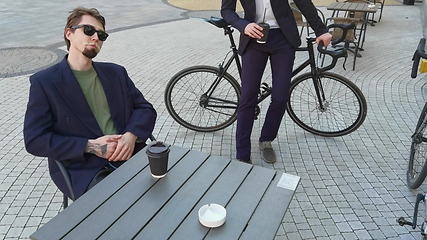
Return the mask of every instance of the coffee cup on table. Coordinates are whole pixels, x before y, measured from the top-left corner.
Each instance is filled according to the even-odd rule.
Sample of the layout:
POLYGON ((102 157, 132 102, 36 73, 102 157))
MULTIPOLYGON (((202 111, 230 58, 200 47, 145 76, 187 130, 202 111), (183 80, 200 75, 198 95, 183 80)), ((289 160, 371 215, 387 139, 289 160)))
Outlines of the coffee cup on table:
POLYGON ((269 31, 270 29, 270 25, 264 22, 260 22, 262 23, 257 24, 263 28, 262 33, 263 33, 263 37, 259 39, 257 39, 257 42, 262 44, 266 43, 268 36, 269 31))
POLYGON ((149 144, 148 144, 146 152, 148 158, 151 174, 154 178, 161 178, 165 176, 167 172, 168 166, 168 160, 170 149, 170 145, 164 143, 160 141, 154 141, 149 144))

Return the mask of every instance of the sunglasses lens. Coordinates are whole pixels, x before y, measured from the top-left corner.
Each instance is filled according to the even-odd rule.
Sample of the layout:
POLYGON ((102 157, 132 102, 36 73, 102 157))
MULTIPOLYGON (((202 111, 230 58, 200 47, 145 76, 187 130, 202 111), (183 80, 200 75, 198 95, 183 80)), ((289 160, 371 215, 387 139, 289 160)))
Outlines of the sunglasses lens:
POLYGON ((97 31, 94 29, 95 28, 89 25, 85 25, 84 27, 84 31, 85 35, 90 36, 91 36, 97 31))
POLYGON ((102 31, 98 31, 97 34, 98 32, 98 36, 99 40, 104 41, 107 39, 108 35, 108 34, 102 31))

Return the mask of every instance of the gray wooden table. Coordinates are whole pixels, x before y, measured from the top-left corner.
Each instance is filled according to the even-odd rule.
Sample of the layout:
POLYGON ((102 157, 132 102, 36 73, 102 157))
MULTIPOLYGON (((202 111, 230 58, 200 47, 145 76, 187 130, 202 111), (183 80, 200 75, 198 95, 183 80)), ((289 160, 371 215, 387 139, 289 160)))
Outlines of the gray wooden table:
POLYGON ((376 5, 372 7, 368 7, 371 5, 366 2, 335 2, 330 4, 327 8, 327 10, 338 11, 360 12, 369 13, 376 13, 378 9, 378 6, 376 5))
POLYGON ((276 171, 198 152, 183 148, 172 146, 169 159, 169 172, 165 177, 159 180, 152 178, 144 149, 101 182, 31 235, 30 239, 191 239, 273 239, 281 223, 299 182, 299 177, 276 171), (209 202, 224 205, 228 213, 225 224, 217 228, 206 228, 198 222, 198 209, 209 202))

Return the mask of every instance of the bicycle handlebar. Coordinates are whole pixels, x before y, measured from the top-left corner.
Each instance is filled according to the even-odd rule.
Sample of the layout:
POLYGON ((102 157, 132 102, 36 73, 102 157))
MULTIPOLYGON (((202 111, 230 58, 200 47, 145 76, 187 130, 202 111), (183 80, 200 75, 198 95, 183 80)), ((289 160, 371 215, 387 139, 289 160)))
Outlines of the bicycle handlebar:
MULTIPOLYGON (((326 71, 331 69, 334 68, 339 58, 343 57, 347 58, 347 50, 344 48, 338 51, 339 50, 327 50, 324 48, 324 44, 322 40, 318 45, 317 49, 320 53, 328 55, 332 57, 332 61, 330 65, 320 68, 320 71, 326 71)), ((340 28, 342 31, 341 37, 335 40, 331 41, 331 45, 334 45, 343 42, 346 38, 348 31, 354 29, 355 27, 354 23, 349 23, 351 24, 333 24, 327 25, 328 29, 335 28, 340 28)), ((314 39, 314 37, 312 41, 316 40, 314 39)))
POLYGON ((413 64, 412 68, 411 75, 412 78, 416 78, 417 74, 418 66, 419 66, 420 58, 422 58, 427 59, 427 55, 425 52, 425 44, 426 40, 425 38, 421 38, 416 51, 414 53, 412 60, 413 60, 413 64))
POLYGON ((343 32, 339 39, 334 40, 330 43, 333 45, 337 44, 344 41, 346 37, 349 30, 354 30, 356 26, 355 25, 352 21, 351 23, 347 24, 336 24, 334 23, 327 26, 329 28, 327 29, 336 28, 340 28, 343 32))
MULTIPOLYGON (((336 64, 338 59, 342 57, 347 57, 347 52, 345 48, 341 50, 337 51, 338 50, 326 50, 324 47, 324 43, 321 41, 318 45, 317 49, 320 53, 328 55, 332 57, 332 61, 331 64, 325 67, 320 68, 321 71, 325 71, 334 68, 336 64)), ((329 30, 331 28, 338 28, 342 29, 342 36, 338 39, 331 41, 333 42, 330 43, 334 45, 344 41, 347 33, 350 30, 355 28, 354 22, 349 24, 332 24, 328 26, 329 30)), ((226 30, 229 29, 231 25, 227 23, 224 19, 212 16, 210 19, 201 19, 219 28, 222 28, 226 30)), ((316 39, 312 37, 308 37, 307 41, 314 42, 315 40, 316 39)))

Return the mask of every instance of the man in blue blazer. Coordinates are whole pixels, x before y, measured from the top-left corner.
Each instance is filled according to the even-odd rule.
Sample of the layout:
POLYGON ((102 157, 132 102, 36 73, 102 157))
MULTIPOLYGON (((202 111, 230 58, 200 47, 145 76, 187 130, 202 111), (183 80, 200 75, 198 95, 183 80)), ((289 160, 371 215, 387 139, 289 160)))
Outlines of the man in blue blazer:
POLYGON ((64 32, 64 37, 69 53, 61 62, 31 76, 29 98, 24 125, 24 135, 25 145, 28 152, 37 156, 48 158, 49 169, 51 177, 60 190, 70 197, 67 186, 55 160, 61 161, 66 165, 71 177, 72 185, 76 198, 80 196, 96 183, 94 176, 107 169, 111 169, 118 166, 143 147, 145 141, 151 134, 154 128, 156 117, 156 112, 153 107, 136 87, 129 77, 124 67, 111 63, 92 62, 92 60, 99 52, 108 35, 105 31, 105 20, 96 9, 88 9, 79 7, 70 12, 64 32))
MULTIPOLYGON (((236 158, 241 161, 251 163, 251 136, 255 115, 256 100, 260 89, 261 79, 269 58, 272 72, 272 89, 271 102, 266 114, 259 141, 259 146, 265 162, 274 163, 277 159, 271 143, 276 137, 284 114, 289 96, 289 90, 291 75, 295 57, 295 50, 301 43, 296 23, 291 9, 287 0, 239 0, 244 10, 244 17, 240 17, 236 12, 237 0, 222 0, 221 14, 223 19, 241 32, 238 51, 242 58, 242 71, 241 80, 242 92, 237 115, 236 144, 236 158), (266 43, 259 43, 257 40, 263 37, 261 22, 267 23, 270 29, 266 43)), ((306 18, 317 37, 316 42, 323 41, 325 46, 329 44, 332 36, 328 32, 326 27, 317 14, 317 10, 310 0, 295 0, 296 4, 306 18)))

